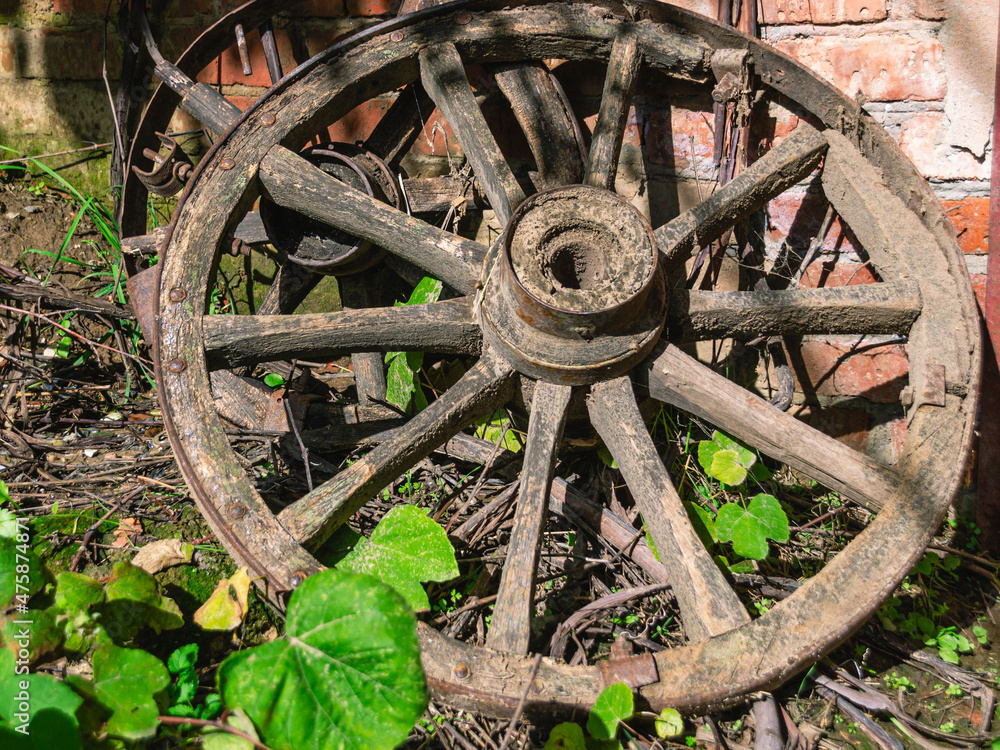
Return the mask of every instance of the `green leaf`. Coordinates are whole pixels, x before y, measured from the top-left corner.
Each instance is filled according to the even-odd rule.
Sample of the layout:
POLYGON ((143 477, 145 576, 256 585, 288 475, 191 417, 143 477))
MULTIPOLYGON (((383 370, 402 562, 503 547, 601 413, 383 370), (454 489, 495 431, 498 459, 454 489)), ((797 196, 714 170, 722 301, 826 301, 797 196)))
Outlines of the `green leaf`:
POLYGON ((272 388, 279 388, 285 385, 285 378, 275 373, 269 373, 265 375, 263 380, 266 385, 272 388))
POLYGON ((347 570, 374 576, 396 589, 416 611, 429 609, 429 601, 421 582, 432 581, 443 582, 457 577, 459 573, 454 550, 444 530, 421 509, 415 506, 403 505, 394 508, 386 514, 373 531, 370 539, 360 538, 352 551, 341 560, 340 566, 347 570))
POLYGON ((11 501, 11 498, 9 490, 5 482, 0 479, 0 503, 9 502, 11 501))
POLYGON ((494 444, 500 444, 502 439, 502 447, 514 453, 520 452, 524 447, 517 432, 513 427, 510 419, 505 410, 501 410, 476 420, 475 436, 494 444))
POLYGON ((27 604, 28 600, 43 587, 45 580, 41 563, 36 554, 27 548, 26 544, 18 544, 16 538, 0 538, 0 611, 6 608, 16 594, 18 604, 27 604))
POLYGON ((402 598, 390 588, 369 577, 328 569, 308 578, 293 594, 288 611, 286 638, 231 655, 221 665, 217 673, 220 692, 227 707, 242 707, 260 732, 264 743, 275 750, 332 750, 336 748, 371 750, 392 748, 403 741, 427 705, 428 697, 420 659, 415 617, 402 598))
POLYGON ((46 610, 29 610, 24 613, 16 612, 5 618, 0 616, 2 641, 13 651, 26 648, 29 653, 29 661, 33 664, 37 662, 44 656, 57 650, 63 641, 63 629, 57 621, 57 613, 51 609, 46 610), (30 625, 17 624, 25 621, 31 621, 30 625), (27 634, 27 640, 22 639, 27 634))
POLYGON ((746 508, 737 503, 729 503, 720 508, 716 521, 716 530, 720 541, 733 543, 733 550, 743 557, 760 560, 766 558, 769 550, 767 538, 782 543, 788 541, 790 533, 787 516, 775 497, 765 494, 759 494, 754 497, 746 508))
MULTIPOLYGON (((206 728, 203 733, 204 739, 202 746, 203 750, 256 750, 252 742, 235 734, 214 728, 206 728)), ((242 709, 237 708, 228 715, 226 725, 235 729, 239 730, 259 741, 259 737, 250 719, 242 709)))
POLYGON ((598 455, 602 462, 609 468, 617 470, 618 466, 611 453, 605 446, 601 446, 598 450, 598 455))
POLYGON ((700 441, 698 444, 698 461, 704 471, 711 475, 711 469, 715 455, 721 449, 719 445, 714 442, 710 441, 700 441))
POLYGON ((681 736, 684 731, 684 721, 682 716, 676 709, 670 708, 664 708, 654 722, 654 727, 657 734, 661 739, 670 739, 681 736))
POLYGON ((601 740, 609 740, 615 738, 619 722, 629 720, 634 714, 634 700, 632 691, 625 683, 615 683, 602 690, 589 714, 587 725, 587 731, 595 738, 601 740))
POLYGON ((3 649, 0 653, 0 721, 0 746, 8 750, 35 750, 50 750, 55 747, 61 750, 78 750, 81 746, 79 727, 76 712, 83 701, 69 686, 46 674, 15 674, 16 660, 13 652, 3 649), (27 736, 15 728, 27 725, 27 736))
POLYGON ((683 504, 692 525, 706 549, 710 549, 719 541, 715 521, 708 509, 697 503, 686 501, 683 504))
POLYGON ((723 449, 715 452, 713 456, 711 466, 708 472, 712 477, 727 485, 741 485, 747 476, 747 470, 741 465, 739 454, 734 450, 723 449))
POLYGON ((988 645, 990 641, 988 631, 980 625, 972 625, 972 631, 974 636, 981 645, 988 645))
POLYGON ((0 509, 0 538, 14 539, 17 535, 20 529, 17 521, 17 517, 15 513, 6 509, 0 509))
POLYGON ((180 628, 183 624, 183 618, 177 605, 173 600, 159 594, 155 577, 126 562, 118 562, 113 568, 111 576, 105 586, 106 602, 104 606, 105 628, 113 640, 120 643, 133 637, 141 625, 150 625, 158 634, 161 630, 180 628))
POLYGON ((174 650, 168 658, 167 665, 168 671, 173 674, 180 674, 189 670, 193 670, 197 662, 199 647, 197 643, 188 643, 174 650))
POLYGON ((586 746, 582 727, 577 724, 569 722, 565 722, 555 726, 552 730, 544 746, 544 750, 585 750, 586 746))
POLYGON ((56 586, 55 603, 58 608, 69 614, 87 611, 92 606, 102 603, 105 599, 104 586, 98 581, 85 575, 72 572, 61 572, 56 577, 56 586))
POLYGON ((139 740, 151 737, 155 734, 158 724, 159 708, 154 697, 171 683, 166 667, 156 658, 143 650, 122 648, 109 644, 98 648, 93 657, 94 681, 94 695, 97 701, 112 712, 105 731, 113 736, 131 740, 139 740))
MULTIPOLYGON (((389 365, 387 372, 387 388, 386 399, 405 411, 409 410, 411 403, 415 405, 417 412, 426 407, 427 403, 419 384, 418 376, 423 360, 423 352, 387 352, 385 360, 389 365)), ((438 300, 443 288, 443 282, 430 277, 424 277, 415 287, 407 302, 398 304, 409 305, 429 303, 438 300)))
POLYGON ((959 665, 960 661, 959 657, 955 651, 947 648, 941 648, 939 651, 940 658, 945 661, 954 665, 959 665))
POLYGON ((723 450, 730 450, 734 451, 738 454, 740 463, 744 468, 749 469, 756 463, 757 457, 752 451, 734 439, 719 431, 714 431, 712 437, 713 441, 723 450))

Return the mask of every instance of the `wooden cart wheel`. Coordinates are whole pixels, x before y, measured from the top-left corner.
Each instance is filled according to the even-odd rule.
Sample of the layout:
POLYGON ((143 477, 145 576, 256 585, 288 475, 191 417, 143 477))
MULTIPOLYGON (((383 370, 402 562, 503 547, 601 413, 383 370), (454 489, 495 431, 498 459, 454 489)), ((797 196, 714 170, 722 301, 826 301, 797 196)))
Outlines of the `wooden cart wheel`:
POLYGON ((937 530, 963 471, 976 409, 980 335, 967 275, 939 204, 888 136, 851 102, 791 60, 732 30, 664 4, 588 2, 456 3, 391 21, 344 40, 295 71, 249 109, 203 160, 174 217, 162 269, 156 361, 167 429, 184 476, 208 522, 239 563, 249 565, 275 603, 321 567, 310 552, 379 491, 456 433, 521 393, 531 393, 528 435, 513 530, 485 649, 449 639, 422 623, 419 627, 429 685, 452 706, 508 714, 526 694, 528 715, 587 709, 615 670, 543 660, 529 689, 533 660, 528 655, 533 583, 548 495, 571 395, 583 391, 589 420, 614 456, 659 549, 690 644, 648 656, 630 679, 653 709, 668 705, 695 713, 734 704, 751 692, 776 687, 846 638, 890 595, 937 530), (213 406, 209 373, 285 358, 309 359, 398 349, 479 357, 459 381, 362 458, 275 515, 237 462, 213 406), (795 594, 752 620, 696 536, 639 413, 636 394, 674 404, 877 513, 868 527, 795 594), (801 124, 773 150, 697 206, 657 228, 612 189, 629 105, 641 69, 710 91, 713 55, 745 49, 766 96, 787 98, 823 125, 801 124), (908 346, 911 400, 905 449, 897 465, 881 464, 804 424, 685 353, 676 342, 685 339, 815 334, 897 334, 908 346), (323 314, 232 316, 207 312, 219 257, 238 221, 261 197, 358 238, 441 279, 463 297, 423 305, 351 309, 323 314), (298 154, 311 134, 371 98, 419 82, 448 121, 505 232, 492 248, 441 230, 331 176, 298 154), (664 279, 692 253, 817 169, 825 196, 862 243, 880 282, 847 288, 750 292, 670 292, 664 279), (608 60, 608 72, 583 183, 532 191, 514 177, 474 99, 465 65, 551 60, 608 60))

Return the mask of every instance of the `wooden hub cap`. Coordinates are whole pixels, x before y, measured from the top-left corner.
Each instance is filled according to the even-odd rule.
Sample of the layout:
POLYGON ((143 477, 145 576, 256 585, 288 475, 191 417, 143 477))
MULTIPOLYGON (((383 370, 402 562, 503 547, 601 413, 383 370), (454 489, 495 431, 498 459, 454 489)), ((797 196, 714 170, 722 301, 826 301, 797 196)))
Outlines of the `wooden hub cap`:
POLYGON ((535 378, 566 384, 587 384, 624 373, 647 354, 662 330, 665 310, 665 296, 655 240, 648 222, 632 205, 611 191, 576 184, 541 192, 525 200, 513 215, 500 242, 491 251, 481 313, 484 334, 520 372, 535 378))

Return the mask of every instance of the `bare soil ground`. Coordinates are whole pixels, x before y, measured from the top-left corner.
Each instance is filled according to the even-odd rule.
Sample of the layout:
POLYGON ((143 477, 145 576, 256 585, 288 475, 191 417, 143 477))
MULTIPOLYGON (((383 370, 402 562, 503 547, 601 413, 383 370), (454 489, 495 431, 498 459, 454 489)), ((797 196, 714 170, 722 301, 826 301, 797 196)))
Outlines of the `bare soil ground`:
MULTIPOLYGON (((166 594, 177 600, 188 626, 136 644, 164 659, 179 644, 198 641, 203 691, 212 689, 216 665, 233 649, 274 638, 282 630, 281 618, 258 601, 236 635, 209 635, 192 625, 190 617, 234 566, 188 497, 163 431, 147 351, 125 309, 106 296, 97 300, 109 308, 87 311, 85 302, 114 279, 100 236, 84 218, 56 262, 79 208, 57 192, 20 181, 0 187, 0 400, 0 475, 20 512, 31 517, 35 547, 52 571, 75 570, 100 578, 147 543, 160 538, 180 538, 195 544, 194 562, 156 574, 166 594), (40 281, 63 295, 57 305, 39 295, 40 281)), ((869 624, 811 670, 777 691, 788 738, 770 746, 759 736, 747 707, 692 721, 683 737, 657 740, 651 720, 630 722, 630 748, 681 747, 891 748, 996 747, 991 732, 999 664, 997 561, 980 554, 975 529, 959 519, 945 528, 927 558, 869 624)), ((453 636, 482 641, 489 609, 479 601, 504 552, 511 524, 515 463, 484 476, 459 463, 431 458, 401 480, 355 519, 365 532, 398 500, 426 506, 454 531, 462 577, 428 588, 433 609, 423 616, 453 636), (491 501, 495 507, 482 523, 470 524, 477 510, 491 501)), ((553 629, 589 602, 649 584, 642 569, 595 531, 581 531, 561 517, 551 518, 539 597, 542 627, 553 629)), ((751 612, 761 612, 789 594, 801 580, 864 527, 856 513, 818 502, 778 465, 773 467, 785 487, 781 497, 793 524, 791 541, 749 573, 734 576, 736 587, 751 612)), ((658 650, 683 643, 672 598, 662 590, 639 597, 618 598, 598 616, 580 619, 570 636, 551 646, 571 661, 591 661, 628 642, 631 648, 658 650)), ((433 703, 405 747, 486 748, 543 747, 549 729, 459 713, 433 703)), ((560 471, 580 493, 601 502, 626 521, 636 523, 636 512, 616 471, 598 459, 593 442, 569 431, 570 447, 560 471)), ((267 467, 287 492, 297 491, 303 479, 293 456, 247 438, 246 458, 251 466, 267 467)), ((53 652, 34 668, 59 675, 88 668, 53 652)), ((166 736, 147 746, 161 748, 184 746, 185 741, 166 736)), ((332 453, 324 458, 333 472, 347 454, 332 453)))

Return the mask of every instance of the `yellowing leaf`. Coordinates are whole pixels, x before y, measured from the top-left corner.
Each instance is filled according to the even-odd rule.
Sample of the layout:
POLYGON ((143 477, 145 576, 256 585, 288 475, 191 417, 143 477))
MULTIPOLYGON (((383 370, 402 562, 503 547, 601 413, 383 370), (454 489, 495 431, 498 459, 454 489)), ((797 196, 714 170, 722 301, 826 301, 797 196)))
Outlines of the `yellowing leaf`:
POLYGON ((247 568, 243 566, 229 579, 222 579, 210 597, 195 613, 193 617, 195 623, 205 630, 230 631, 240 625, 246 614, 248 607, 248 594, 251 581, 247 568))

